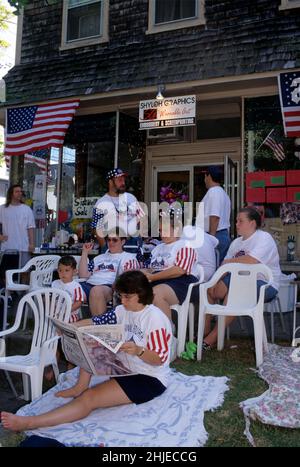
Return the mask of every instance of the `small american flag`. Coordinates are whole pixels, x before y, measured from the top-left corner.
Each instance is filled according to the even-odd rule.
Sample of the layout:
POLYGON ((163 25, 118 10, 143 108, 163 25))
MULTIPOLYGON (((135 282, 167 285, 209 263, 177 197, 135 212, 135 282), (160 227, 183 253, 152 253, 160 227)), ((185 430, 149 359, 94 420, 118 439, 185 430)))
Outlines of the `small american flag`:
POLYGON ((45 148, 62 146, 66 132, 79 104, 79 100, 56 102, 34 106, 13 108, 7 110, 5 140, 5 145, 4 154, 9 156, 16 155, 20 155, 45 148))
POLYGON ((294 72, 283 73, 279 74, 278 79, 281 106, 283 121, 285 136, 288 137, 296 137, 300 136, 300 71, 292 71, 294 72))
POLYGON ((274 128, 268 135, 264 141, 263 143, 267 146, 272 150, 275 157, 280 162, 285 159, 285 155, 284 150, 282 143, 278 142, 275 135, 271 136, 271 135, 274 131, 274 128))

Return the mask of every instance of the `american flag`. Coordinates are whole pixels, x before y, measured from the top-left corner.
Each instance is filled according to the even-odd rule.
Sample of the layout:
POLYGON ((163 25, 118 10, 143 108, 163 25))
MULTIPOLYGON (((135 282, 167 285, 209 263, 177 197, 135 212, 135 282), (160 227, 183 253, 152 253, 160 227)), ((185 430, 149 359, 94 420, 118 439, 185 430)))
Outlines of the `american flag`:
POLYGON ((280 162, 285 159, 285 155, 284 150, 282 143, 278 142, 275 135, 273 133, 274 129, 268 134, 268 135, 265 139, 262 144, 266 145, 267 146, 272 150, 275 157, 280 162))
POLYGON ((288 137, 296 137, 300 136, 300 71, 295 72, 281 73, 278 78, 281 106, 283 121, 285 136, 288 137))
POLYGON ((7 110, 4 154, 9 156, 16 155, 20 155, 45 148, 62 146, 66 132, 79 104, 78 100, 66 101, 56 102, 34 106, 13 108, 7 110))

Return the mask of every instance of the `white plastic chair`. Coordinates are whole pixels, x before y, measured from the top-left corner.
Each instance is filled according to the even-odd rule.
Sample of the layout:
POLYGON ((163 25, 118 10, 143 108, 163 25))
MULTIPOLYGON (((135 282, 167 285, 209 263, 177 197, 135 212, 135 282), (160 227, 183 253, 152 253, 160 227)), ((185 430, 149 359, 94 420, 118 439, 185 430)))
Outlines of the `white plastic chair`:
POLYGON ((181 305, 177 304, 171 306, 171 309, 176 311, 178 316, 177 335, 177 355, 179 358, 185 347, 186 338, 187 330, 187 325, 189 321, 189 340, 193 342, 194 336, 194 303, 191 302, 191 295, 194 287, 198 287, 203 282, 204 278, 204 271, 202 266, 198 265, 198 271, 199 281, 196 282, 189 285, 188 290, 186 297, 184 301, 181 305))
POLYGON ((274 334, 275 336, 274 329, 274 315, 275 313, 279 313, 280 322, 281 322, 282 329, 286 334, 286 329, 284 321, 280 299, 278 295, 276 295, 273 300, 272 300, 264 305, 264 311, 268 312, 270 313, 271 329, 271 342, 274 343, 274 334))
POLYGON ((56 355, 57 345, 59 337, 49 317, 53 317, 65 322, 69 322, 71 311, 72 301, 69 295, 64 291, 53 288, 43 288, 27 294, 19 301, 15 322, 11 328, 0 332, 0 339, 12 334, 20 328, 22 317, 27 306, 33 312, 34 320, 34 326, 30 352, 26 355, 5 356, 0 358, 0 369, 7 371, 22 373, 24 394, 24 400, 32 400, 39 397, 42 393, 44 367, 51 365, 53 369, 56 380, 57 380, 59 372, 56 355), (30 386, 28 383, 28 376, 30 379, 30 386))
POLYGON ((293 281, 289 284, 293 285, 294 289, 294 302, 293 317, 293 321, 292 342, 292 346, 297 346, 300 342, 300 337, 296 337, 297 333, 300 333, 300 326, 297 327, 297 308, 300 308, 300 301, 298 301, 298 287, 299 281, 293 281))
MULTIPOLYGON (((23 268, 19 269, 6 270, 6 284, 4 298, 3 328, 5 330, 7 326, 7 321, 8 299, 10 292, 30 292, 46 286, 50 286, 52 281, 52 276, 53 272, 57 267, 60 256, 58 255, 44 255, 36 257, 29 260, 23 268), (14 282, 13 277, 15 274, 19 274, 30 271, 30 277, 29 284, 22 284, 18 282, 14 282)), ((27 315, 25 313, 23 330, 25 328, 27 320, 27 315)))
POLYGON ((200 285, 199 316, 198 326, 197 359, 201 361, 202 353, 202 348, 206 314, 218 315, 218 336, 217 349, 222 350, 224 346, 225 324, 225 320, 226 316, 249 316, 253 319, 256 357, 256 365, 259 366, 263 361, 263 349, 268 352, 268 347, 263 313, 264 307, 264 299, 265 289, 272 279, 272 272, 267 266, 260 264, 227 263, 220 267, 216 272, 210 281, 200 285), (230 284, 228 294, 227 305, 213 304, 208 303, 207 293, 208 289, 214 286, 220 280, 223 275, 229 273, 231 274, 230 284), (257 280, 258 274, 262 274, 266 280, 267 284, 261 287, 258 301, 257 298, 257 280))

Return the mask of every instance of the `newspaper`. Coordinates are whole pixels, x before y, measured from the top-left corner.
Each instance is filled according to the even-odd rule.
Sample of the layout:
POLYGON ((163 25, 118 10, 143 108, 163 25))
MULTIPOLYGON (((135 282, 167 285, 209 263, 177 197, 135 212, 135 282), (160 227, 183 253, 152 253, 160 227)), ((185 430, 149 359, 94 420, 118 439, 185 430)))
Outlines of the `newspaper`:
POLYGON ((134 373, 130 368, 130 362, 126 353, 119 350, 124 341, 124 328, 122 324, 102 325, 94 326, 96 325, 78 327, 72 324, 63 322, 53 318, 51 319, 59 334, 61 334, 63 351, 67 360, 76 365, 95 375, 104 375, 121 376, 134 373))

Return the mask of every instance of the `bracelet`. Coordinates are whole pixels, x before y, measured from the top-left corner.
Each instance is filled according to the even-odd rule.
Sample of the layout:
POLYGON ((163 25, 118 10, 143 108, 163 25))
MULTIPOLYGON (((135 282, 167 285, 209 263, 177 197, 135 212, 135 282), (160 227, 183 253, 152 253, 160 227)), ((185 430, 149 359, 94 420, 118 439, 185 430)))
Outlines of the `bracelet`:
POLYGON ((146 349, 143 347, 139 354, 136 355, 140 358, 141 358, 145 352, 146 349))

